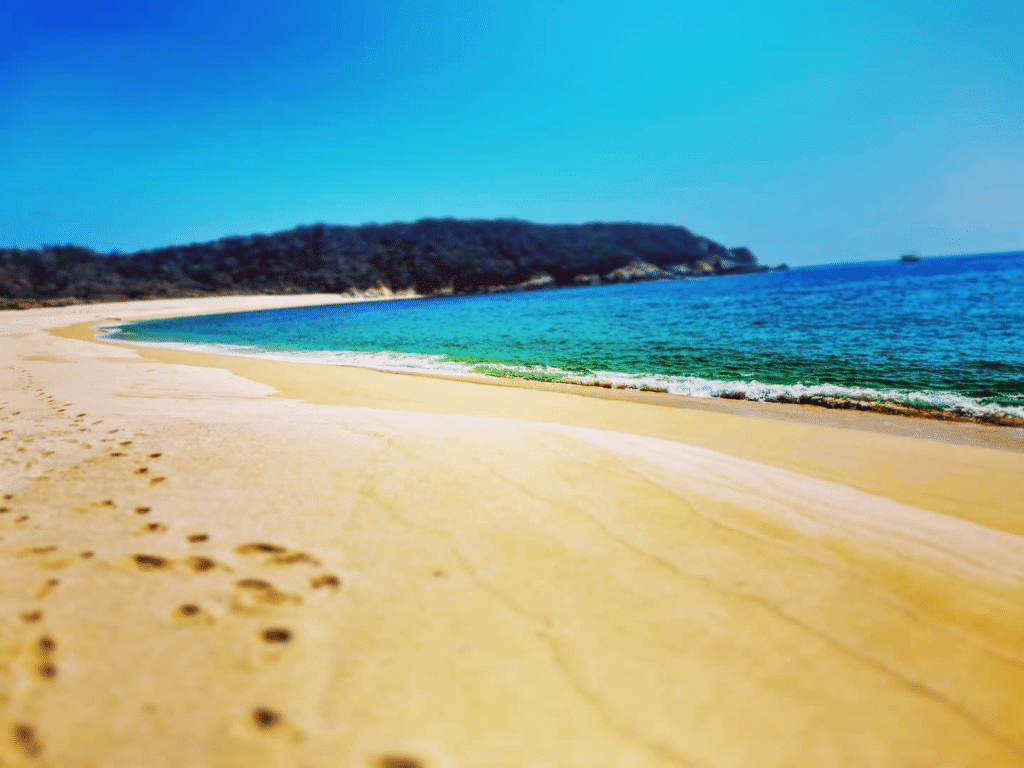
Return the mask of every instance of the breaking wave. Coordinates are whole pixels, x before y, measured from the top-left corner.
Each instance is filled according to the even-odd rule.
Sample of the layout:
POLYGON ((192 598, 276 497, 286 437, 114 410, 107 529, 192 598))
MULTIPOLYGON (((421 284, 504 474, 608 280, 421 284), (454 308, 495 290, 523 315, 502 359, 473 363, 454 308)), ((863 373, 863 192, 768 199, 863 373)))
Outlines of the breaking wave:
POLYGON ((596 371, 581 373, 548 366, 519 366, 496 363, 471 363, 454 360, 444 355, 396 352, 276 350, 238 344, 169 342, 140 340, 123 331, 131 326, 101 326, 104 339, 169 349, 313 364, 348 366, 395 372, 470 377, 492 376, 671 394, 702 398, 719 398, 765 402, 793 403, 889 412, 940 413, 999 423, 1024 424, 1024 394, 1019 407, 988 403, 956 393, 940 391, 909 391, 823 384, 773 384, 756 381, 727 381, 697 377, 596 371))

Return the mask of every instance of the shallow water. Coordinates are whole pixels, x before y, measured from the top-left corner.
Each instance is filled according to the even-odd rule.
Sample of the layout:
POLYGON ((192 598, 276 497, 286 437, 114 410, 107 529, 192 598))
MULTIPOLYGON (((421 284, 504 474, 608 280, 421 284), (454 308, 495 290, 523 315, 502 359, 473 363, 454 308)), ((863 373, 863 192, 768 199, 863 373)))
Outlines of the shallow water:
POLYGON ((1019 341, 1024 322, 1024 253, 929 258, 917 263, 878 262, 810 267, 752 275, 478 296, 364 303, 149 321, 111 329, 110 336, 123 341, 167 344, 211 351, 400 370, 509 376, 654 389, 680 394, 782 400, 816 395, 845 399, 891 402, 981 416, 998 415, 1024 418, 1024 351, 1019 341))

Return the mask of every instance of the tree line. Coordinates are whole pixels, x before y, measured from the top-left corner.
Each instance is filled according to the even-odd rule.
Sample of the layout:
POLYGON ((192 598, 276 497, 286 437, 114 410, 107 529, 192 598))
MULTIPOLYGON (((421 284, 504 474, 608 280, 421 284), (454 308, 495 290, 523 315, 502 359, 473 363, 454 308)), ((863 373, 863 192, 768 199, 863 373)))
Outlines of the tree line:
POLYGON ((0 307, 7 308, 118 300, 251 293, 378 293, 413 291, 422 295, 459 294, 670 276, 762 271, 748 248, 729 248, 678 226, 624 223, 592 223, 580 225, 546 225, 516 220, 423 219, 412 223, 366 224, 357 227, 315 224, 272 234, 226 237, 212 242, 143 250, 130 254, 98 252, 76 245, 51 245, 36 249, 0 249, 0 307))

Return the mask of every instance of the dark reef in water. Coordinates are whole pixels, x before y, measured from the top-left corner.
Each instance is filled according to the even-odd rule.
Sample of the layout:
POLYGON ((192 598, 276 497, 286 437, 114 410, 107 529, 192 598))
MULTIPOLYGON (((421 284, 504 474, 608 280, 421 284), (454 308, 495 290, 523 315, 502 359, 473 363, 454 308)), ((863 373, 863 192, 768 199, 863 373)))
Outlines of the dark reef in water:
POLYGON ((145 250, 130 254, 102 254, 76 245, 46 246, 40 249, 0 249, 0 308, 20 308, 103 301, 233 294, 336 293, 382 296, 411 291, 425 296, 463 294, 765 271, 746 247, 728 248, 679 226, 627 223, 592 223, 580 225, 545 225, 510 219, 492 220, 425 219, 412 223, 368 224, 356 227, 323 225, 303 226, 276 234, 225 238, 212 242, 145 250))

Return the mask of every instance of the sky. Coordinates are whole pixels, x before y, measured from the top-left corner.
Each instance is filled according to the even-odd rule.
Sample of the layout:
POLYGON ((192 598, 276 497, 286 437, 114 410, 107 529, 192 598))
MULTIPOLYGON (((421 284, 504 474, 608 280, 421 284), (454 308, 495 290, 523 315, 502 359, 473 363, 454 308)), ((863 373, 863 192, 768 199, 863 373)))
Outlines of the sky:
POLYGON ((1024 4, 1017 0, 704 1, 506 0, 249 0, 88 0, 5 0, 0 5, 0 248, 70 243, 119 252, 286 229, 302 224, 413 221, 425 217, 514 218, 546 223, 625 221, 677 224, 731 247, 748 246, 763 263, 797 265, 1024 249, 1024 4))

